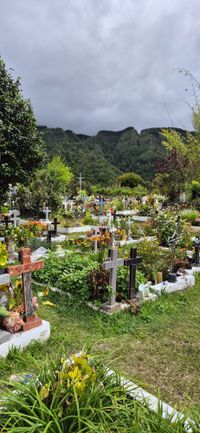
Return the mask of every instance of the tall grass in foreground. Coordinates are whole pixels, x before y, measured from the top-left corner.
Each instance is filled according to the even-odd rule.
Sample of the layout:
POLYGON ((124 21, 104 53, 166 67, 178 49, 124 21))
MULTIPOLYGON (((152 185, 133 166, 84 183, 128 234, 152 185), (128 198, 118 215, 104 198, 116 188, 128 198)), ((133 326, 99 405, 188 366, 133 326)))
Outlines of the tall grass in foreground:
MULTIPOLYGON (((125 390, 120 384, 120 379, 115 376, 106 376, 106 370, 101 363, 85 355, 76 356, 72 355, 72 361, 63 359, 44 366, 39 376, 35 379, 30 380, 28 384, 22 381, 10 383, 8 392, 1 402, 0 417, 0 429, 1 433, 89 433, 186 433, 182 420, 174 424, 162 419, 162 410, 155 414, 150 412, 147 406, 139 403, 128 396, 125 390)), ((198 432, 198 428, 193 426, 193 432, 198 432)))

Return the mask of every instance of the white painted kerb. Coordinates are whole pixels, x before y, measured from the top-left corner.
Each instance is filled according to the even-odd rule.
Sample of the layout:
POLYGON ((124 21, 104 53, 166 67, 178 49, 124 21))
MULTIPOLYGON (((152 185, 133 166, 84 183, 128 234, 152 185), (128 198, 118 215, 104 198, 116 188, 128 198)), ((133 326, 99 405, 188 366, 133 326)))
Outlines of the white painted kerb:
POLYGON ((47 340, 50 336, 50 325, 48 321, 43 320, 41 325, 37 327, 30 330, 24 332, 20 332, 13 334, 10 340, 0 345, 0 355, 1 357, 5 357, 8 355, 9 351, 12 347, 16 347, 22 350, 29 344, 34 341, 43 341, 47 340))

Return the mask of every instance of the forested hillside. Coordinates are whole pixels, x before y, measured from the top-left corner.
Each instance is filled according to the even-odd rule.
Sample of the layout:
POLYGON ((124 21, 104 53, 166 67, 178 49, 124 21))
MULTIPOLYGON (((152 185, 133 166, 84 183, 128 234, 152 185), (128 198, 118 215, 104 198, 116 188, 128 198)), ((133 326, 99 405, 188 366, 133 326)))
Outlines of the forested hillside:
MULTIPOLYGON (((117 132, 109 131, 100 131, 94 136, 89 136, 82 134, 77 134, 69 130, 64 131, 62 128, 49 128, 45 126, 38 126, 39 130, 43 133, 43 137, 47 147, 47 152, 50 157, 58 153, 72 169, 76 176, 81 172, 85 179, 93 184, 112 185, 116 180, 120 173, 133 171, 139 174, 146 180, 151 180, 155 173, 155 169, 156 161, 162 157, 166 151, 162 145, 161 134, 162 128, 152 128, 142 130, 140 135, 133 126, 117 132)), ((184 135, 185 131, 176 129, 184 135)))

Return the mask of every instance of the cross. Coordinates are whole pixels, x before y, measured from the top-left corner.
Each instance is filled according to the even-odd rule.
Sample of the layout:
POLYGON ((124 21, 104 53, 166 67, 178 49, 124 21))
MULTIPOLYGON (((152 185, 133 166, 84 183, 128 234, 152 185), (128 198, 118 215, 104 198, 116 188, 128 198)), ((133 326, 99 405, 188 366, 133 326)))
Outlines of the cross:
POLYGON ((103 197, 100 197, 99 199, 100 213, 102 215, 104 203, 104 201, 103 197))
POLYGON ((199 257, 200 243, 200 239, 198 238, 196 238, 194 242, 195 252, 195 265, 198 266, 199 266, 200 260, 199 262, 199 257))
POLYGON ((9 217, 10 216, 14 215, 12 216, 14 217, 10 218, 10 221, 13 221, 14 227, 15 229, 17 226, 17 222, 20 220, 16 217, 19 217, 20 213, 20 211, 16 209, 13 209, 15 210, 11 210, 9 213, 9 217))
POLYGON ((116 292, 117 272, 117 268, 123 266, 124 264, 124 259, 118 258, 118 251, 115 249, 111 249, 110 251, 109 249, 109 254, 110 260, 108 261, 103 262, 103 266, 105 270, 109 270, 110 271, 109 280, 109 286, 111 286, 112 290, 112 291, 109 297, 109 301, 108 302, 111 307, 115 305, 116 301, 116 292))
POLYGON ((61 223, 56 219, 58 218, 54 218, 53 222, 52 223, 54 226, 53 234, 57 235, 57 226, 61 223))
POLYGON ((129 266, 130 268, 129 284, 129 288, 128 295, 129 299, 133 299, 135 297, 136 293, 136 265, 142 262, 142 258, 138 256, 137 258, 137 249, 135 248, 131 248, 130 253, 130 258, 124 260, 124 265, 129 266))
POLYGON ((25 317, 25 322, 23 326, 24 331, 28 330, 40 325, 43 322, 35 315, 32 301, 31 278, 31 272, 36 271, 44 267, 44 261, 39 261, 31 262, 31 252, 30 248, 21 248, 19 255, 21 264, 19 265, 9 266, 8 269, 11 277, 12 276, 22 275, 22 283, 23 297, 25 317))
POLYGON ((78 177, 80 189, 81 192, 82 189, 82 180, 85 178, 81 176, 81 172, 79 176, 80 177, 78 177))
POLYGON ((43 210, 43 214, 44 212, 46 216, 46 222, 49 222, 49 214, 51 211, 47 206, 46 209, 43 210))
POLYGON ((64 207, 65 211, 67 208, 68 201, 66 196, 65 195, 62 203, 64 207))
POLYGON ((112 226, 111 225, 112 219, 112 215, 111 210, 109 210, 108 217, 108 227, 112 226))
POLYGON ((131 220, 129 215, 127 225, 128 226, 128 230, 127 239, 130 240, 131 240, 131 220))
POLYGON ((0 220, 2 221, 0 222, 5 224, 5 229, 8 229, 9 225, 9 223, 13 223, 12 222, 10 219, 9 215, 5 215, 4 218, 4 220, 0 220))
POLYGON ((115 246, 115 231, 114 224, 110 230, 111 236, 111 248, 113 248, 114 250, 115 246))

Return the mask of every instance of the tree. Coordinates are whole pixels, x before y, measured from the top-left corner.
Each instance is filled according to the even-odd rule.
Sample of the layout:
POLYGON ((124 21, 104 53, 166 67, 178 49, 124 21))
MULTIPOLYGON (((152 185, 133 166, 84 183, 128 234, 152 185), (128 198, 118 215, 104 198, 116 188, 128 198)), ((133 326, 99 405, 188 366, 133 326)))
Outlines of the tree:
POLYGON ((119 181, 121 187, 125 187, 134 188, 138 186, 139 184, 143 184, 143 180, 142 180, 141 176, 133 172, 128 172, 130 173, 126 173, 118 177, 118 181, 119 181))
POLYGON ((184 191, 187 178, 187 170, 188 160, 187 156, 184 156, 178 153, 177 149, 173 149, 167 156, 157 162, 156 167, 157 174, 154 180, 154 186, 160 190, 160 192, 168 197, 171 202, 179 198, 181 192, 184 191))
POLYGON ((10 185, 14 186, 17 182, 26 183, 40 165, 45 155, 43 142, 40 134, 37 129, 36 124, 31 105, 29 100, 23 100, 22 93, 20 87, 20 78, 15 81, 7 70, 3 60, 0 56, 0 165, 1 169, 0 176, 0 201, 10 185))

